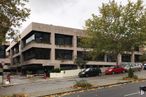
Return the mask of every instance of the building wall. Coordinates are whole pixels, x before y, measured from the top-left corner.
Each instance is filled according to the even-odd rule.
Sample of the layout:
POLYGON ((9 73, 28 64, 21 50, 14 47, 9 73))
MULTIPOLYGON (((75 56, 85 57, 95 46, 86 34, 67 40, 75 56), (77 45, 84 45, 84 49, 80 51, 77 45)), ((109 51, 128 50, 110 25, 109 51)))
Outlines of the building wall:
MULTIPOLYGON (((51 25, 35 23, 31 23, 21 34, 21 39, 17 42, 12 42, 10 46, 10 47, 6 50, 10 52, 11 64, 12 67, 17 67, 22 66, 35 64, 36 65, 49 66, 54 66, 55 68, 59 68, 60 66, 60 64, 65 64, 69 66, 75 65, 74 64, 74 60, 77 55, 77 52, 80 51, 84 51, 82 48, 78 47, 77 46, 77 37, 82 37, 85 35, 83 30, 71 28, 64 27, 51 25), (38 49, 38 48, 43 50, 44 49, 50 49, 50 57, 49 59, 39 59, 33 58, 29 60, 24 60, 24 54, 25 54, 30 57, 39 56, 38 52, 34 52, 38 50, 35 50, 36 48, 38 49), (37 42, 31 41, 30 43, 26 44, 26 39, 30 38, 27 40, 27 42, 34 39, 34 37, 36 38, 36 34, 35 36, 31 33, 39 33, 39 32, 43 33, 48 33, 50 36, 48 38, 50 37, 50 42, 48 43, 37 42), (72 45, 56 45, 55 42, 56 41, 55 38, 57 35, 63 35, 64 38, 69 37, 67 38, 72 37, 72 45), (71 60, 61 59, 56 59, 56 57, 55 55, 57 51, 55 50, 62 50, 62 55, 68 52, 65 51, 71 52, 70 51, 72 52, 72 58, 71 60), (32 53, 32 56, 29 56, 28 50, 31 54, 32 53), (33 48, 35 48, 31 51, 29 50, 33 48), (40 31, 38 32, 34 32, 36 31, 40 31), (33 55, 33 52, 34 53, 36 54, 33 55)), ((104 60, 100 61, 88 61, 87 65, 97 65, 101 66, 105 65, 107 66, 111 65, 115 65, 116 63, 112 61, 110 62, 108 62, 106 54, 104 57, 104 60)), ((141 55, 141 53, 139 52, 135 52, 135 55, 141 55)), ((40 50, 40 55, 44 52, 43 51, 41 52, 40 50)), ((61 56, 65 58, 67 57, 65 56, 61 56)), ((70 57, 69 54, 68 57, 70 57)), ((42 39, 37 39, 40 40, 42 39)))

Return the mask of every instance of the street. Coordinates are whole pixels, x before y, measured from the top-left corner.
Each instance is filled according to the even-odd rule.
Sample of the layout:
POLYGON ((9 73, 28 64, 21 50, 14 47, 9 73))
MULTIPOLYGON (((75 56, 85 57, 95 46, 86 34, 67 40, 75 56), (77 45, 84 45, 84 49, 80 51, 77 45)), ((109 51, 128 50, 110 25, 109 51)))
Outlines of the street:
POLYGON ((142 86, 146 85, 146 80, 145 82, 135 83, 128 84, 116 86, 99 89, 87 91, 73 94, 65 96, 62 97, 146 97, 146 92, 144 95, 140 95, 139 91, 139 87, 142 86))
MULTIPOLYGON (((74 77, 61 78, 49 79, 51 78, 45 79, 42 78, 38 79, 21 79, 17 78, 17 77, 12 79, 12 83, 14 83, 18 82, 18 84, 10 86, 4 87, 0 87, 0 95, 10 95, 16 93, 24 93, 29 94, 29 97, 34 97, 39 96, 52 94, 60 92, 64 92, 66 91, 73 90, 73 88, 71 88, 76 82, 83 79, 95 86, 99 85, 103 85, 116 83, 119 82, 123 82, 122 78, 127 75, 125 72, 124 74, 106 75, 99 76, 93 77, 84 78, 80 78, 76 76, 74 77)), ((134 73, 136 74, 140 77, 138 78, 146 78, 146 71, 140 71, 142 72, 138 72, 134 73)), ((139 91, 136 89, 140 86, 137 87, 136 86, 134 91, 129 91, 124 95, 132 93, 139 91)), ((104 91, 112 94, 112 91, 110 91, 107 89, 104 90, 104 91)), ((102 89, 98 91, 99 93, 100 94, 104 93, 101 91, 103 91, 102 89)), ((87 97, 92 97, 90 96, 89 96, 87 97)), ((118 96, 116 97, 121 97, 119 96, 118 96)))

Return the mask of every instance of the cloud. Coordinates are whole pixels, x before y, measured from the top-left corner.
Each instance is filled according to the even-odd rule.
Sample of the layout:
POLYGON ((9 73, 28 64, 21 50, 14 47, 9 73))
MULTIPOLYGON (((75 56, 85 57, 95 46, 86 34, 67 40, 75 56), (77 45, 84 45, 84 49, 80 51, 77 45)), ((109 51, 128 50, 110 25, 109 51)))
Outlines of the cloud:
MULTIPOLYGON (((97 14, 99 13, 98 8, 99 7, 103 4, 101 3, 107 3, 110 1, 108 0, 30 0, 29 5, 30 9, 31 7, 31 12, 30 19, 23 25, 28 25, 28 23, 33 22, 37 22, 49 24, 64 26, 76 28, 80 28, 82 29, 84 25, 85 21, 86 20, 91 17, 92 12, 93 13, 97 14)), ((115 0, 119 3, 124 4, 128 1, 126 0, 115 0)), ((131 0, 134 1, 136 0, 131 0)))

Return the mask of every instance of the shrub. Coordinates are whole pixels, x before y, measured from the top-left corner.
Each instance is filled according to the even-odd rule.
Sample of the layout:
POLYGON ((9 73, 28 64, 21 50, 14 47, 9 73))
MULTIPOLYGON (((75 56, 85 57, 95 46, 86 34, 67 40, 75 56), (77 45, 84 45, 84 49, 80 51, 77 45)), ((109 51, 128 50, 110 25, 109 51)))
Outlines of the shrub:
POLYGON ((85 80, 79 80, 81 81, 76 81, 75 85, 72 87, 79 88, 90 88, 92 85, 85 80))
POLYGON ((60 73, 62 71, 60 70, 62 69, 56 68, 51 71, 55 73, 60 73))
POLYGON ((134 73, 132 69, 130 68, 128 71, 128 76, 129 78, 133 78, 134 77, 134 73))

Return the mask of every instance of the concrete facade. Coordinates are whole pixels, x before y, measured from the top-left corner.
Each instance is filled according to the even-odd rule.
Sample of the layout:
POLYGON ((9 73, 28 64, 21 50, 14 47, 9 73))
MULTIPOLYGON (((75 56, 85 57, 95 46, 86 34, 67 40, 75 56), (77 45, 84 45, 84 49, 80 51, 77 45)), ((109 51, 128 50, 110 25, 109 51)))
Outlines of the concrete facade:
MULTIPOLYGON (((76 57, 78 52, 80 52, 84 51, 83 49, 77 46, 78 43, 77 39, 78 37, 82 37, 84 36, 84 32, 83 30, 71 28, 58 26, 44 24, 36 23, 32 23, 21 33, 21 37, 19 41, 17 42, 12 42, 10 46, 9 46, 7 50, 10 54, 11 63, 11 67, 19 67, 27 65, 33 65, 31 64, 46 66, 52 66, 55 68, 60 68, 61 64, 68 66, 71 65, 75 65, 74 62, 75 57, 76 57), (32 58, 25 60, 24 55, 29 51, 31 52, 35 50, 36 48, 40 50, 43 49, 48 49, 50 50, 49 57, 50 55, 49 59, 45 59, 41 58, 41 59, 32 58), (32 31, 38 31, 42 33, 47 33, 45 34, 49 36, 50 41, 49 43, 45 43, 35 42, 34 39, 34 34, 30 34, 35 32, 32 31), (59 35, 64 37, 71 38, 71 45, 56 45, 56 39, 57 35, 59 36, 59 35), (71 52, 71 60, 62 59, 58 59, 56 58, 56 54, 57 50, 60 51, 64 52, 66 51, 71 52), (18 60, 14 63, 14 59, 18 60), (29 40, 29 43, 25 43, 28 42, 29 40)), ((88 61, 87 65, 94 65, 103 66, 114 65, 117 63, 111 61, 111 62, 107 60, 107 56, 105 55, 103 61, 88 61)), ((138 56, 142 54, 138 51, 137 50, 134 54, 138 56)), ((121 58, 120 58, 121 60, 123 59, 121 58)), ((40 54, 41 56, 41 51, 40 54)), ((59 39, 59 37, 57 38, 59 39)), ((65 57, 66 59, 66 56, 65 57)))

